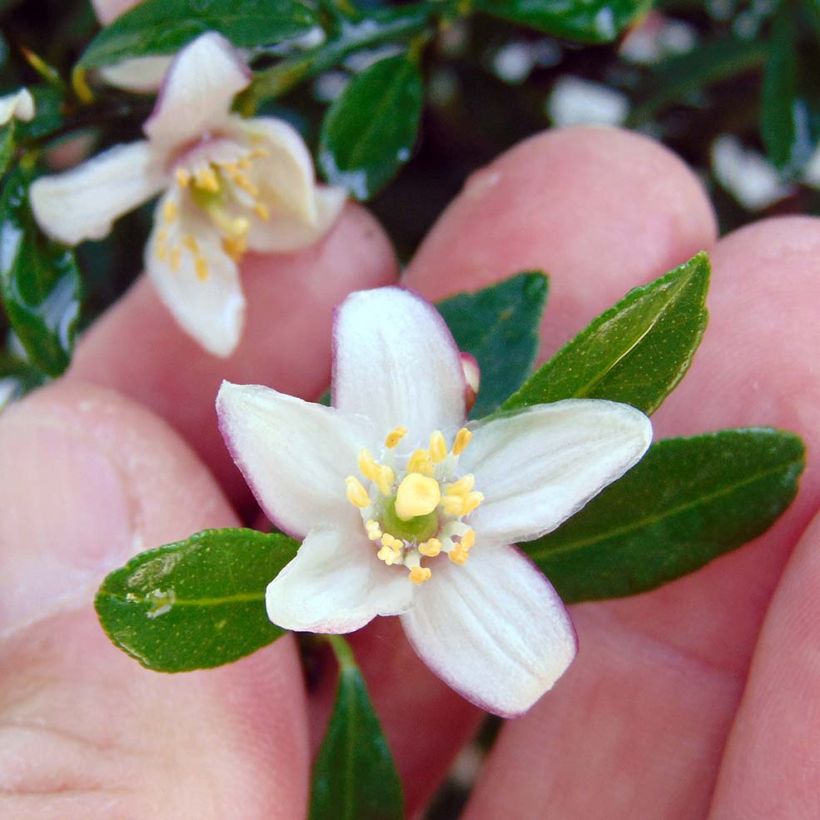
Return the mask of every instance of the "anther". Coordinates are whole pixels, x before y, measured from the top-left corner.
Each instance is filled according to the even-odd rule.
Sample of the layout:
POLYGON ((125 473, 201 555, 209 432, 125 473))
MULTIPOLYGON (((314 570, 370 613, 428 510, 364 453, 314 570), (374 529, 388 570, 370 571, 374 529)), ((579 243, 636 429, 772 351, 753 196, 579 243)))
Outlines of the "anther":
POLYGON ((442 549, 442 545, 440 540, 436 538, 430 538, 430 539, 418 545, 418 551, 424 556, 433 558, 439 555, 442 549))
POLYGON ((175 173, 175 178, 177 185, 181 188, 186 188, 190 185, 191 175, 189 171, 183 168, 178 168, 175 173))
POLYGON ((419 566, 416 566, 411 569, 409 573, 409 580, 415 584, 419 585, 427 581, 431 578, 432 573, 430 569, 419 566))
POLYGON ((219 182, 216 174, 211 166, 206 166, 199 169, 195 172, 194 179, 196 187, 209 192, 214 193, 218 192, 220 188, 219 182))
POLYGON ((168 199, 163 206, 163 218, 166 223, 171 223, 176 220, 178 213, 177 205, 175 201, 171 199, 168 199))
POLYGON ((429 448, 430 456, 433 463, 438 463, 444 460, 447 454, 447 448, 446 441, 442 432, 440 431, 436 431, 431 434, 429 448))
POLYGON ((354 506, 360 509, 370 506, 371 501, 366 490, 359 480, 353 476, 348 476, 345 481, 346 485, 346 496, 348 501, 354 506))
POLYGON ((420 449, 414 451, 408 460, 407 467, 408 472, 420 473, 431 477, 433 473, 433 464, 429 450, 420 449))
POLYGON ((448 554, 450 561, 459 566, 464 565, 468 558, 468 551, 460 546, 462 545, 456 545, 448 554))
POLYGON ((365 527, 369 540, 376 541, 382 538, 383 533, 379 523, 375 520, 371 519, 365 522, 365 527))
POLYGON ((407 428, 403 426, 397 426, 385 437, 385 446, 389 449, 395 448, 406 434, 407 432, 407 428))
POLYGON ((460 537, 459 546, 466 551, 469 551, 475 544, 476 537, 474 529, 469 529, 460 537))
POLYGON ((472 432, 466 428, 462 427, 457 433, 452 448, 452 453, 457 456, 462 453, 469 443, 472 437, 472 432))

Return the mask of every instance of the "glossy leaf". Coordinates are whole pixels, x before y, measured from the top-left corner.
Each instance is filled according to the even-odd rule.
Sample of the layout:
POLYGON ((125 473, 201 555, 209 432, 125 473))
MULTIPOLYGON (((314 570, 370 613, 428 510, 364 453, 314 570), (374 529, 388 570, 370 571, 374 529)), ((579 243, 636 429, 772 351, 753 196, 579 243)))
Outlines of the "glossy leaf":
POLYGON ((146 0, 119 17, 94 38, 78 63, 84 67, 107 65, 140 56, 174 53, 206 31, 218 31, 238 47, 251 47, 270 44, 305 33, 318 24, 316 13, 309 4, 299 0, 169 0, 146 0))
POLYGON ((597 43, 613 42, 629 24, 649 7, 650 3, 646 0, 474 0, 474 8, 481 12, 554 35, 584 42, 597 43))
POLYGON ((539 347, 539 328, 548 292, 548 279, 543 273, 520 273, 497 284, 473 293, 456 295, 437 304, 437 308, 447 323, 460 349, 475 356, 481 371, 481 385, 471 416, 478 419, 492 412, 523 383, 531 371, 539 347))
POLYGON ((266 586, 296 554, 298 543, 282 534, 268 534, 246 529, 204 530, 185 540, 141 553, 121 568, 109 574, 98 591, 95 604, 102 625, 112 642, 147 668, 164 672, 178 672, 213 667, 234 661, 276 640, 285 632, 268 620, 265 607, 266 586))
POLYGON ((796 33, 790 3, 783 2, 774 23, 763 82, 761 112, 761 132, 770 160, 787 176, 793 176, 802 169, 813 155, 815 145, 810 126, 811 114, 808 104, 798 91, 798 57, 796 33))
POLYGON ((60 375, 69 364, 80 306, 81 278, 71 251, 47 239, 39 232, 28 206, 28 191, 29 179, 26 173, 18 170, 7 179, 0 202, 0 291, 9 323, 25 350, 31 364, 50 376, 60 375))
POLYGON ((348 644, 340 636, 328 636, 340 666, 339 679, 334 709, 314 767, 309 818, 313 820, 402 820, 404 816, 402 787, 385 736, 373 707, 364 681, 348 644))
POLYGON ((377 62, 352 80, 345 90, 327 111, 322 127, 318 161, 329 182, 345 187, 359 200, 369 199, 394 176, 400 166, 410 158, 418 129, 423 101, 423 84, 417 65, 407 55, 398 55, 377 62))
POLYGON ((742 545, 766 531, 794 499, 805 457, 802 441, 792 434, 764 428, 730 430, 689 438, 666 439, 652 446, 644 459, 623 478, 609 487, 560 529, 523 547, 550 579, 566 603, 625 596, 643 592, 694 571, 723 554, 742 545))
POLYGON ((544 365, 502 406, 506 410, 571 398, 599 398, 628 403, 648 413, 653 412, 683 377, 701 340, 707 321, 705 302, 709 278, 709 262, 706 254, 702 253, 652 283, 633 290, 621 301, 597 318, 544 365))
POLYGON ((15 136, 15 125, 13 120, 0 129, 0 176, 6 173, 14 157, 16 147, 15 136))

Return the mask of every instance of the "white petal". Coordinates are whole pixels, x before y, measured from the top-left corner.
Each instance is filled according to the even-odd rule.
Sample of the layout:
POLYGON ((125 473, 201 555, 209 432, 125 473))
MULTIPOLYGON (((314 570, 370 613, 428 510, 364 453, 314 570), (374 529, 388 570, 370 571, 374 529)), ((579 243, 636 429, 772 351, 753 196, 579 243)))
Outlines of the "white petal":
POLYGON ((315 527, 337 527, 345 525, 363 532, 360 513, 346 500, 345 478, 357 472, 356 459, 358 451, 371 442, 370 429, 364 419, 348 418, 332 408, 310 403, 265 387, 250 385, 242 386, 224 382, 217 397, 217 410, 221 431, 228 447, 264 511, 283 530, 301 536, 315 527))
POLYGON ((145 123, 144 130, 149 139, 166 150, 187 144, 226 122, 234 96, 250 83, 250 74, 246 66, 229 42, 217 33, 209 32, 202 35, 180 51, 170 66, 151 117, 145 123))
POLYGON ((282 210, 271 208, 269 219, 265 221, 253 218, 247 241, 249 249, 257 252, 270 253, 285 253, 308 247, 322 238, 333 225, 344 207, 347 195, 344 189, 319 185, 313 192, 315 218, 313 222, 307 222, 302 219, 282 210))
POLYGON ((428 666, 450 686, 472 702, 489 711, 504 716, 513 716, 524 712, 550 688, 566 670, 576 654, 576 638, 569 616, 556 592, 540 571, 512 547, 484 551, 477 543, 466 564, 459 567, 448 562, 436 563, 430 580, 417 589, 412 610, 401 617, 404 629, 416 652, 428 666))
POLYGON ((168 70, 173 60, 173 56, 163 55, 154 55, 124 60, 114 65, 100 67, 100 73, 104 81, 108 84, 118 88, 134 92, 145 93, 153 92, 159 89, 168 70))
POLYGON ((38 223, 51 236, 67 244, 75 244, 87 239, 99 239, 108 234, 114 220, 156 195, 166 185, 166 177, 147 142, 142 141, 129 144, 116 146, 69 171, 58 175, 41 177, 35 181, 30 190, 31 205, 38 223))
POLYGON ((17 91, 0 97, 0 126, 5 125, 13 119, 29 122, 33 119, 35 112, 35 102, 30 92, 26 88, 22 88, 17 91))
POLYGON ((273 623, 290 630, 329 633, 347 633, 360 628, 378 615, 395 615, 406 611, 411 606, 414 589, 404 568, 388 567, 376 558, 376 549, 361 531, 315 530, 308 535, 296 556, 267 587, 266 601, 268 616, 273 623))
POLYGON ((462 423, 465 415, 465 380, 458 349, 445 323, 433 306, 411 292, 393 286, 350 294, 337 313, 334 334, 335 353, 333 381, 334 405, 344 411, 369 416, 380 435, 399 425, 407 426, 409 432, 401 444, 411 448, 426 443, 431 432, 437 429, 450 433, 462 423))
POLYGON ((621 476, 640 459, 650 444, 652 433, 650 421, 644 414, 628 405, 596 400, 568 400, 531 408, 519 414, 491 421, 476 428, 471 442, 461 457, 462 469, 475 474, 475 488, 485 495, 485 500, 469 519, 482 542, 509 543, 532 539, 551 531, 577 511, 606 486, 621 476))
POLYGON ((298 131, 284 120, 273 118, 256 118, 249 120, 231 118, 243 141, 252 143, 253 147, 267 151, 267 156, 256 159, 253 168, 259 170, 254 178, 262 184, 262 200, 277 202, 287 211, 309 223, 316 220, 316 208, 314 196, 315 178, 311 155, 298 131))
POLYGON ((236 264, 223 250, 220 236, 207 220, 200 218, 193 208, 188 210, 178 204, 179 218, 171 224, 163 223, 162 216, 165 203, 170 200, 179 202, 176 189, 172 189, 158 204, 155 214, 155 224, 146 251, 146 268, 160 297, 181 326, 205 349, 216 356, 227 357, 232 353, 239 341, 244 323, 245 304, 236 264), (181 244, 185 235, 193 237, 207 265, 207 276, 203 279, 197 274, 194 255, 181 244), (173 247, 180 248, 178 269, 174 269, 170 256, 173 247), (164 242, 159 241, 163 231, 168 235, 164 242), (169 249, 167 253, 161 252, 162 243, 169 249))

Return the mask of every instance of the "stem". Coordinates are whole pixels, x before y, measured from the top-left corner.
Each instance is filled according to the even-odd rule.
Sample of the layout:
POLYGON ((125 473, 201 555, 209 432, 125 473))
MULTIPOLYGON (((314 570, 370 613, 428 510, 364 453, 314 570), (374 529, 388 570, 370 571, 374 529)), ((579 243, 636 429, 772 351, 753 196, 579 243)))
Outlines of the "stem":
POLYGON ((325 637, 333 650, 340 668, 340 675, 346 671, 358 668, 352 649, 347 641, 340 635, 327 634, 325 637))

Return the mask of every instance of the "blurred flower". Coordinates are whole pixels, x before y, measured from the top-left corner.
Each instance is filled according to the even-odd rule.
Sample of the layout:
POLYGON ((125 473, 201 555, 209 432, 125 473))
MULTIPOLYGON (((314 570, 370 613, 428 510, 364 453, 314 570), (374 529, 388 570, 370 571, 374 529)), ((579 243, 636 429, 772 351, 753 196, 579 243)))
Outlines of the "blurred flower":
POLYGON ((35 102, 30 92, 26 88, 22 88, 17 91, 0 97, 0 126, 4 126, 14 119, 25 121, 31 121, 35 114, 35 102))
POLYGON ((223 384, 216 402, 221 429, 233 456, 268 515, 283 530, 304 538, 296 558, 268 585, 267 614, 276 625, 299 631, 346 633, 362 627, 377 615, 400 615, 407 636, 421 658, 449 685, 490 712, 508 715, 524 712, 563 674, 577 651, 573 627, 558 595, 541 572, 512 545, 549 533, 639 460, 650 443, 652 426, 643 414, 627 405, 595 400, 567 400, 465 426, 465 375, 460 354, 444 322, 431 305, 399 287, 352 293, 336 314, 333 389, 335 408, 311 404, 264 387, 223 384))
POLYGON ((547 102, 547 112, 552 122, 557 126, 579 125, 583 124, 620 125, 625 121, 629 111, 629 101, 625 95, 604 85, 585 80, 581 78, 567 75, 559 79, 555 84, 547 102))
POLYGON ((238 343, 244 320, 245 299, 240 286, 237 263, 246 250, 286 253, 312 244, 328 230, 345 203, 343 190, 316 185, 311 157, 299 134, 285 121, 271 118, 244 119, 230 112, 233 97, 250 83, 249 71, 227 41, 215 33, 206 33, 181 51, 170 67, 153 112, 143 127, 148 140, 117 146, 66 173, 38 179, 31 188, 32 207, 40 226, 55 238, 69 244, 103 237, 110 231, 113 220, 164 190, 155 213, 155 226, 146 249, 146 267, 159 294, 183 328, 211 353, 227 357, 238 343))

